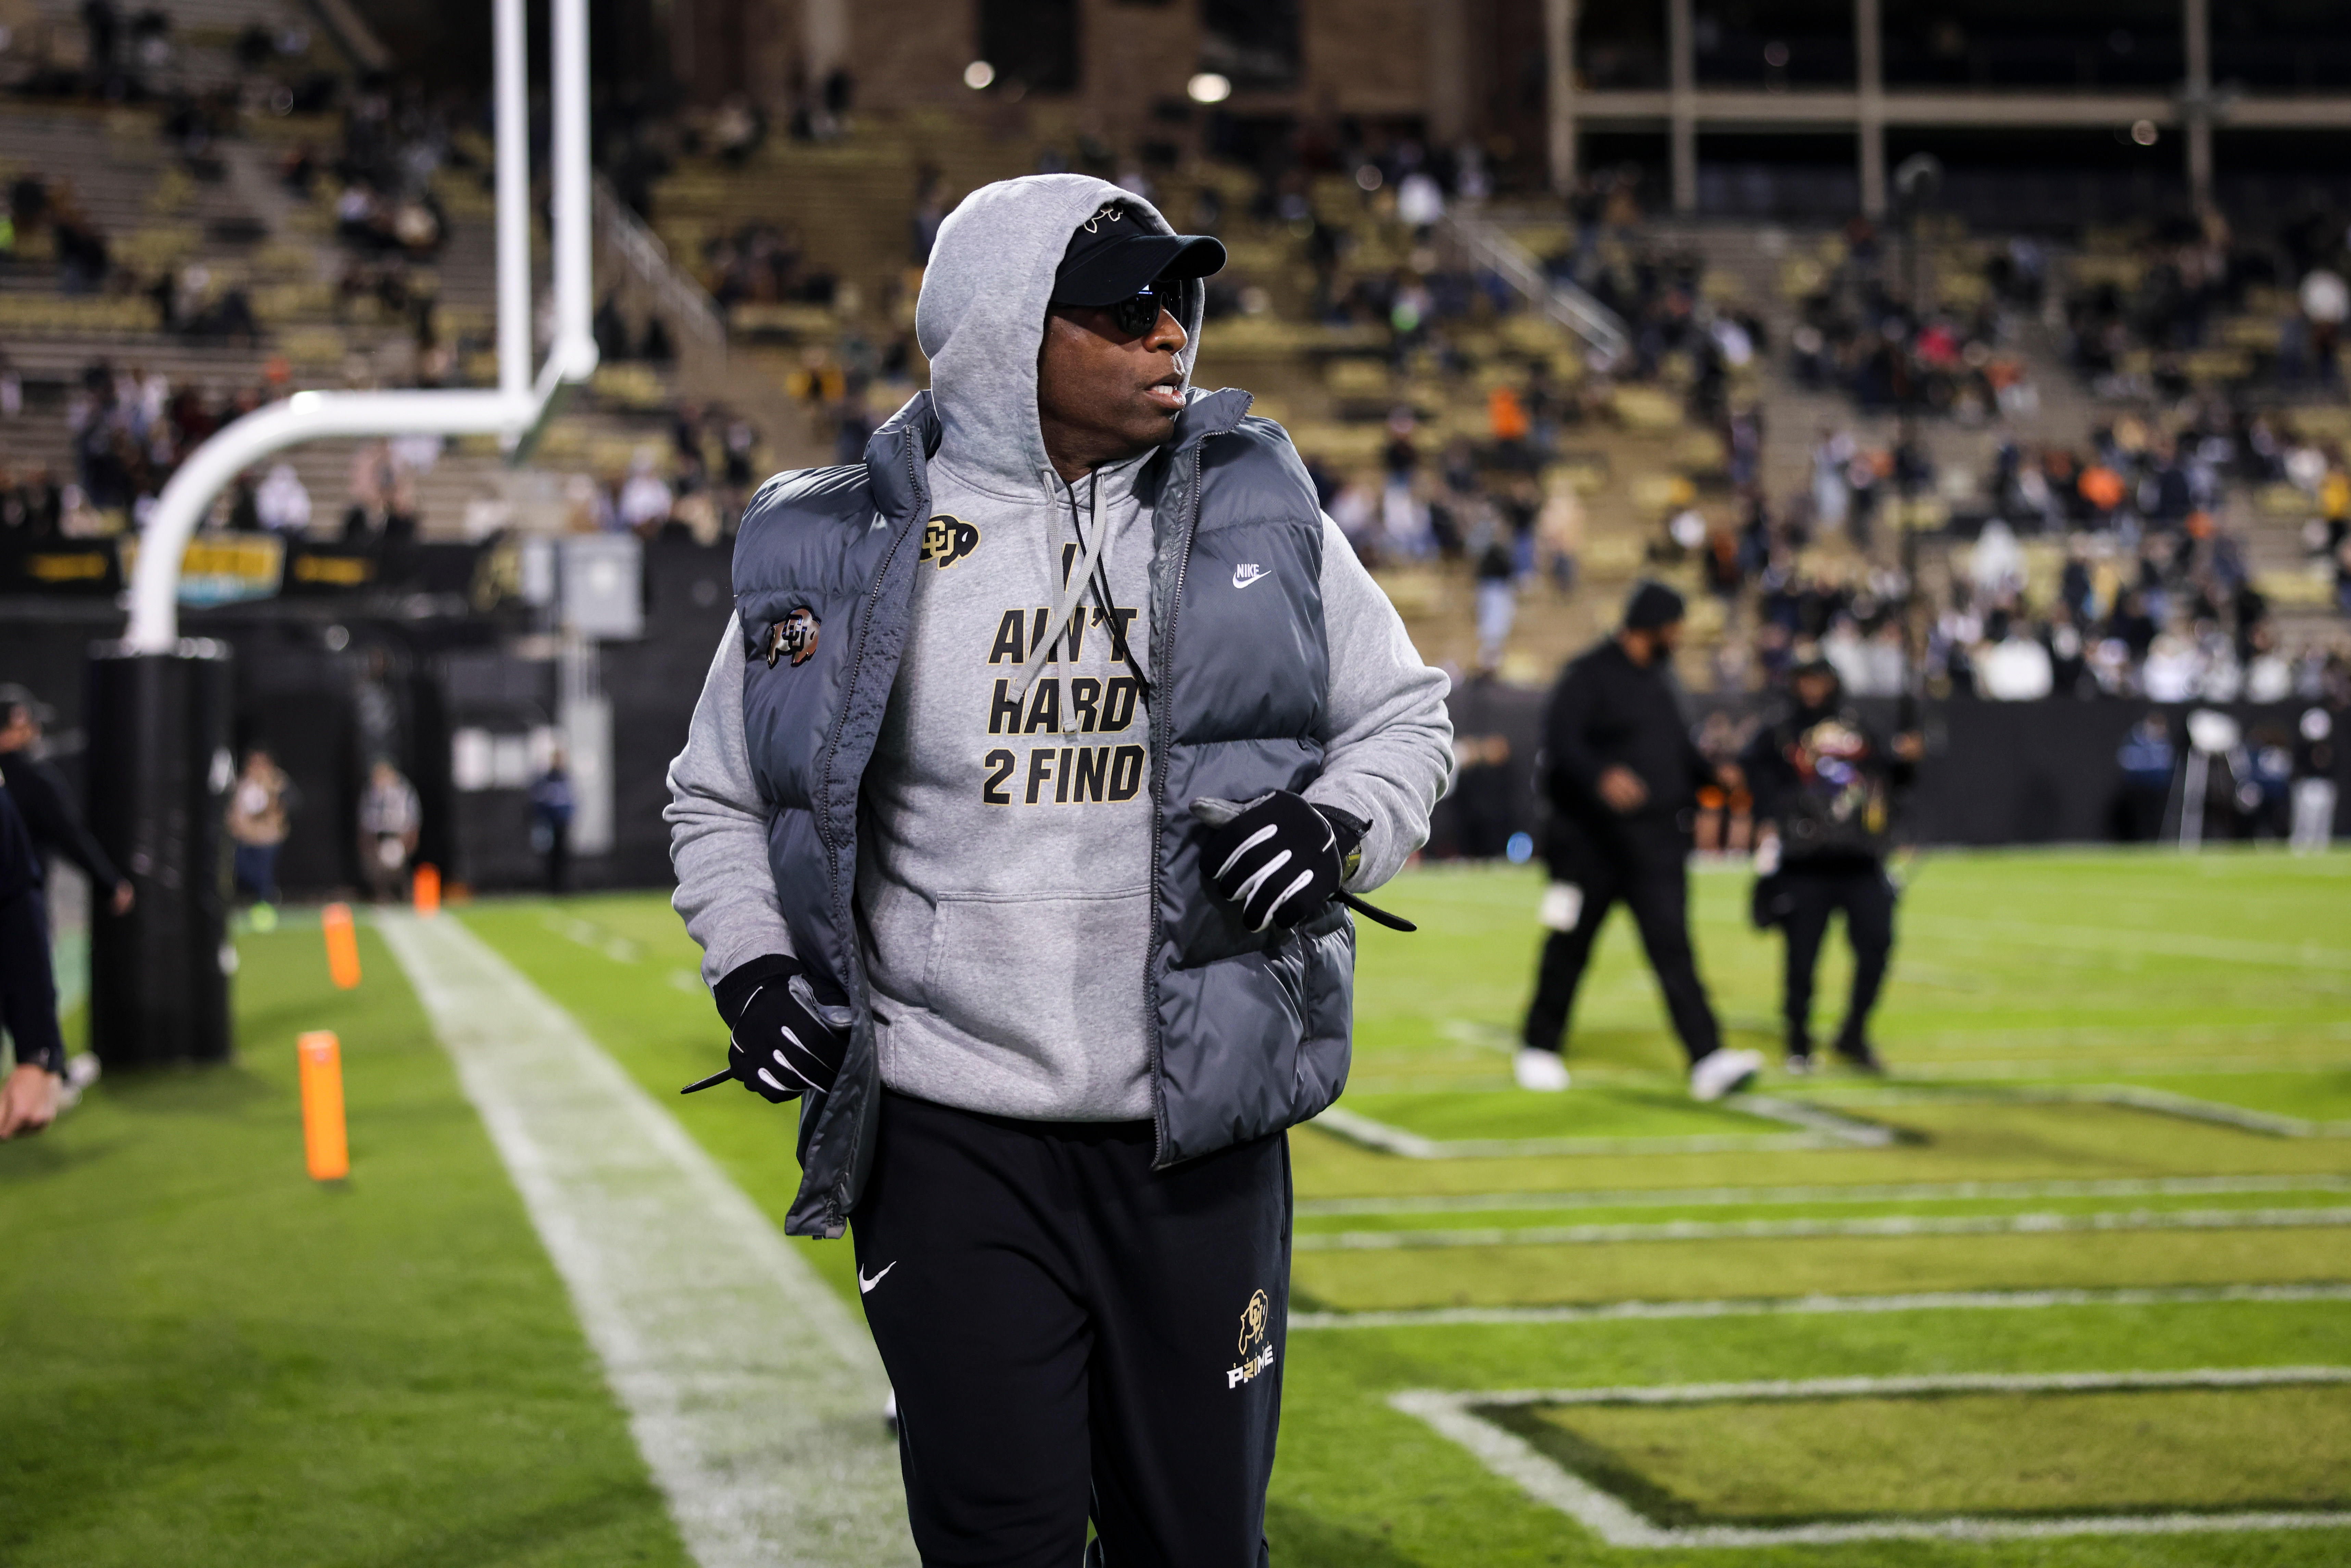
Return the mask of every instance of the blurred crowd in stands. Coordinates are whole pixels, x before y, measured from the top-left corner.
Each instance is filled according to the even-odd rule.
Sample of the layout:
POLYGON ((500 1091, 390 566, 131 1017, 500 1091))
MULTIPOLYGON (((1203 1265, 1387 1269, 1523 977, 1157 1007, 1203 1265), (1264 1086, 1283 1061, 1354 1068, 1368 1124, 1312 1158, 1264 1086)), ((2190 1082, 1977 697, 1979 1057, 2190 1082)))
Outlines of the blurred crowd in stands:
POLYGON ((2077 262, 2083 281, 2065 301, 2066 337, 2072 361, 2102 396, 2177 399, 2202 382, 2257 383, 2287 391, 2340 388, 2345 323, 2351 311, 2351 236, 2341 215, 2314 205, 2285 215, 2265 233, 2240 234, 2219 214, 2158 224, 2147 234, 2077 262))
MULTIPOLYGON (((234 40, 237 80, 207 92, 183 87, 172 20, 162 9, 129 16, 105 0, 80 7, 87 67, 29 70, 11 85, 24 95, 152 106, 160 145, 144 185, 114 191, 107 212, 147 211, 168 187, 180 209, 228 177, 222 141, 250 116, 335 115, 337 134, 278 143, 274 171, 279 192, 331 235, 326 269, 305 258, 290 288, 256 288, 251 274, 270 226, 253 218, 213 218, 197 254, 164 254, 104 229, 78 193, 72 167, 15 169, 0 228, 0 268, 54 284, 58 294, 146 302, 154 329, 180 341, 246 350, 234 370, 175 379, 127 355, 90 361, 66 386, 37 388, 36 410, 57 409, 63 437, 0 455, 0 542, 94 537, 142 527, 165 483, 186 455, 225 423, 290 393, 297 375, 262 305, 272 294, 299 296, 300 320, 331 325, 344 339, 342 381, 356 387, 463 385, 467 356, 486 353, 487 340, 452 331, 436 270, 451 231, 439 187, 452 178, 483 183, 489 173, 479 114, 402 80, 313 69, 309 31, 252 26, 234 40)), ((245 474, 216 501, 209 525, 356 546, 400 547, 423 529, 421 491, 443 454, 437 437, 362 443, 333 481, 317 462, 276 461, 245 474)), ((690 405, 674 412, 673 430, 563 499, 569 527, 677 530, 713 540, 731 529, 752 486, 759 433, 731 412, 690 405)), ((594 326, 608 362, 670 359, 674 348, 657 316, 633 325, 608 298, 594 326)), ((458 517, 436 517, 436 531, 481 538, 512 520, 508 503, 484 486, 458 517)), ((26 414, 24 382, 0 352, 0 419, 26 414)))
POLYGON ((648 538, 662 536, 690 538, 706 546, 732 534, 764 473, 758 465, 761 435, 751 421, 727 409, 688 402, 681 405, 671 421, 667 450, 649 443, 632 453, 626 471, 571 476, 565 490, 565 526, 570 532, 631 531, 648 538))
POLYGON ((2168 422, 2126 414, 2098 427, 2087 452, 2001 441, 1988 484, 1990 509, 1950 550, 1948 587, 1930 608, 1913 607, 1902 570, 1870 562, 1881 493, 1928 494, 1933 476, 1917 456, 1865 450, 1844 431, 1824 432, 1815 453, 1812 487, 1775 525, 1755 506, 1743 530, 1708 526, 1692 511, 1668 524, 1667 541, 1698 551, 1734 624, 1751 614, 1747 637, 1725 643, 1716 673, 1726 686, 1777 683, 1798 656, 1815 649, 1834 663, 1857 695, 1893 695, 1916 669, 1915 689, 2017 701, 2048 695, 2271 701, 2337 695, 2351 674, 2343 650, 2322 642, 2285 647, 2242 536, 2226 522, 2254 507, 2299 516, 2303 559, 2330 580, 2336 609, 2351 615, 2351 480, 2339 446, 2297 436, 2289 418, 2216 401, 2182 409, 2168 422), (1841 536, 1856 549, 1844 557, 1807 555, 1806 546, 1841 536))
POLYGON ((1810 389, 1841 388, 1865 412, 1904 410, 1978 423, 1997 416, 2028 417, 2039 409, 2039 393, 2016 347, 2020 319, 2040 310, 2047 286, 2047 255, 2039 241, 2019 236, 1995 248, 1982 263, 1980 277, 1937 277, 1929 296, 1939 303, 1923 311, 1915 305, 1914 281, 1873 223, 1857 217, 1814 256, 1790 264, 1796 288, 1797 324, 1791 333, 1786 363, 1799 383, 1810 389))

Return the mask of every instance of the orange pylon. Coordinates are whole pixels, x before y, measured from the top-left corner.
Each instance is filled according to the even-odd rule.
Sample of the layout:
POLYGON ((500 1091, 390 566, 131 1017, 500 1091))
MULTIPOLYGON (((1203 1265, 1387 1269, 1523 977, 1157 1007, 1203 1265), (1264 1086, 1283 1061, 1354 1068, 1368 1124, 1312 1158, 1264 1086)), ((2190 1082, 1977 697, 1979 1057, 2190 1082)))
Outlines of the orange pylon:
POLYGON ((333 1031, 304 1032, 298 1040, 306 1157, 309 1176, 316 1180, 340 1180, 349 1175, 349 1159, 339 1039, 333 1031))
POLYGON ((321 922, 330 975, 334 985, 342 989, 355 988, 360 982, 360 965, 351 911, 347 904, 336 903, 327 905, 322 912, 321 922))

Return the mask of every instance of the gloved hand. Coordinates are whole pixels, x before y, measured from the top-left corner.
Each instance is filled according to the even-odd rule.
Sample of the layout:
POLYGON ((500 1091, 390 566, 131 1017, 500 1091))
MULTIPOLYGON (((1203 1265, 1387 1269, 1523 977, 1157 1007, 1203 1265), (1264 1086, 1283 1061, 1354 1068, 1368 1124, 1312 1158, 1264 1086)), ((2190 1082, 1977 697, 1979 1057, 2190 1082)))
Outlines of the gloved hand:
POLYGON ((1293 791, 1275 790, 1236 809, 1222 801, 1195 800, 1193 814, 1215 827, 1204 843, 1203 871, 1217 894, 1240 906, 1243 920, 1252 932, 1291 927, 1319 914, 1342 887, 1347 857, 1354 852, 1366 830, 1349 815, 1312 805, 1293 791))
POLYGON ((727 1069, 682 1091, 689 1093, 731 1078, 774 1103, 829 1091, 836 1081, 847 1043, 851 1010, 820 1003, 797 958, 778 955, 757 959, 726 975, 715 988, 716 1003, 731 1030, 727 1069))

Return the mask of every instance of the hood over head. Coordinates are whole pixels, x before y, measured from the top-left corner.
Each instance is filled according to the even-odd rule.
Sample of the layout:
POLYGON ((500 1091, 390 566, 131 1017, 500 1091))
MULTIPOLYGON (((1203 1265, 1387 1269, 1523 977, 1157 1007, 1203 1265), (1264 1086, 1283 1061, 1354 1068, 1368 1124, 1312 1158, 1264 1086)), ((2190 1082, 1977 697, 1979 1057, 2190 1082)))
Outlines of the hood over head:
MULTIPOLYGON (((985 185, 967 195, 942 223, 924 278, 916 308, 916 340, 931 364, 933 393, 943 432, 941 455, 959 472, 975 480, 993 478, 1019 497, 1060 493, 1045 448, 1037 408, 1037 365, 1056 272, 1077 228, 1106 204, 1121 203, 1152 233, 1175 233, 1155 206, 1114 185, 1083 174, 1028 175, 985 185)), ((1199 338, 1206 287, 1192 280, 1178 285, 1171 308, 1189 339, 1177 361, 1187 392, 1199 338)))

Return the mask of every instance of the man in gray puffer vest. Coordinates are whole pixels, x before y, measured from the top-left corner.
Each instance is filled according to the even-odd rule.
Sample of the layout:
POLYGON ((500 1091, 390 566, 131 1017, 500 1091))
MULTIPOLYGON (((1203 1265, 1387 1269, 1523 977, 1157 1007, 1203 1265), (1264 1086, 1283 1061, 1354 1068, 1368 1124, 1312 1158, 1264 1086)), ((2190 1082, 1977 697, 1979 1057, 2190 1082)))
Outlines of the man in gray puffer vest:
POLYGON ((676 897, 732 1037, 727 1075, 777 1103, 799 1097, 802 1179, 786 1228, 853 1239, 867 1315, 896 1391, 911 1525, 926 1564, 1070 1564, 1093 1520, 1100 1562, 1207 1568, 1264 1562, 1263 1510, 1279 1415, 1291 1221, 1285 1129, 1325 1108, 1343 1087, 1350 1051, 1353 935, 1345 903, 1392 876, 1421 841, 1451 763, 1445 686, 1327 517, 1289 439, 1237 392, 1190 389, 1206 277, 1224 261, 1215 239, 1176 235, 1150 205, 1097 180, 1050 174, 983 187, 945 221, 923 285, 916 322, 934 382, 872 436, 863 465, 778 475, 748 508, 735 558, 736 613, 671 776, 676 897))

